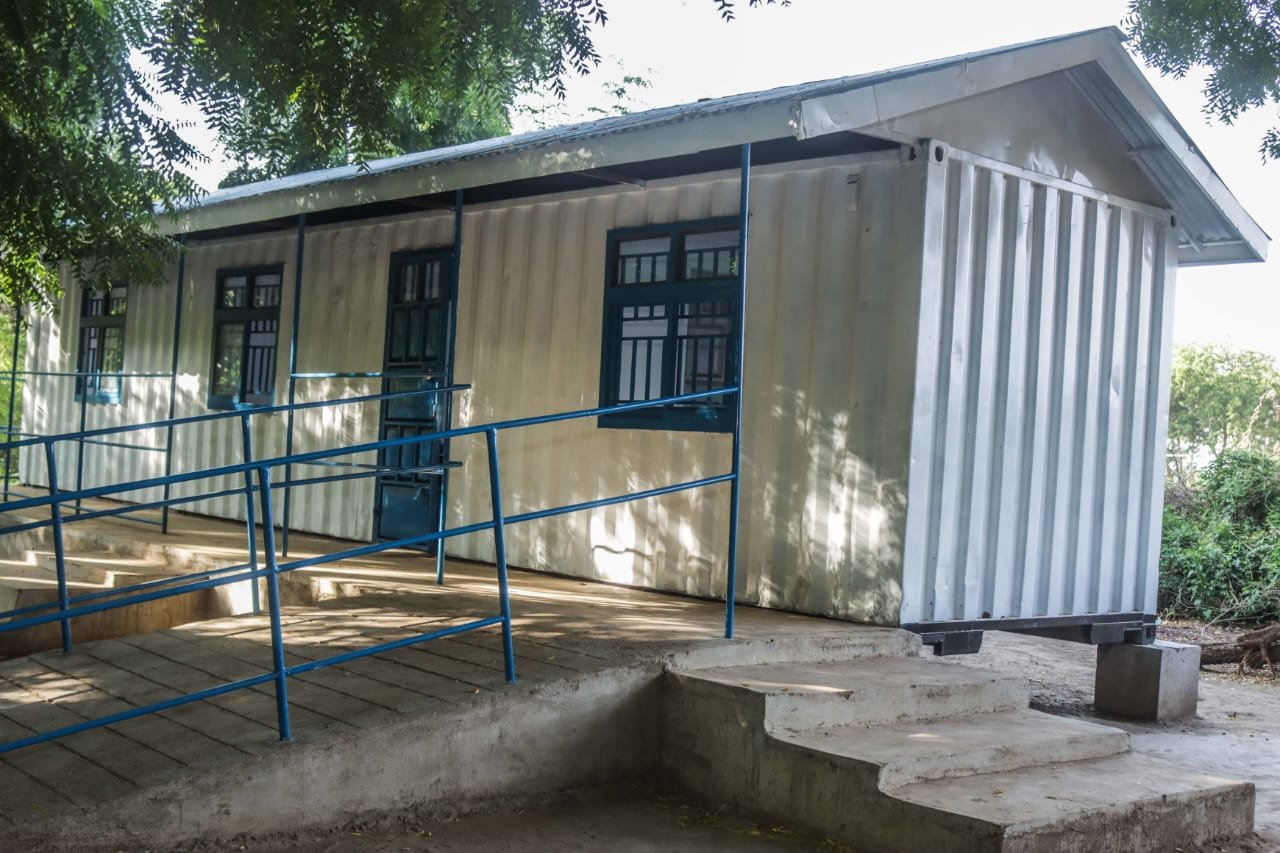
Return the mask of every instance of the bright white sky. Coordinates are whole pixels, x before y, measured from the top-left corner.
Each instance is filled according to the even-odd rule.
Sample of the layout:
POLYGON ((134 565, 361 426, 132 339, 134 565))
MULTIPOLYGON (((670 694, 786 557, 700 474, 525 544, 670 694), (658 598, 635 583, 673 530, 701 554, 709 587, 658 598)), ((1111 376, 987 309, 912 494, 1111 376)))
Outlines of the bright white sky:
MULTIPOLYGON (((619 68, 645 76, 653 85, 641 95, 647 108, 807 81, 872 71, 1096 27, 1118 25, 1127 11, 1125 0, 1078 0, 1045 4, 1029 0, 916 0, 910 3, 866 3, 853 0, 794 0, 790 7, 747 8, 747 0, 739 0, 737 20, 723 23, 710 0, 605 0, 610 23, 597 33, 596 46, 610 61, 601 73, 571 83, 566 109, 570 116, 585 116, 588 108, 601 101, 600 83, 620 78, 619 68)), ((1219 341, 1280 356, 1280 247, 1273 246, 1269 263, 1185 269, 1180 272, 1175 325, 1175 343, 1219 341)), ((1270 235, 1280 236, 1280 163, 1263 164, 1257 149, 1265 129, 1280 120, 1274 109, 1257 109, 1229 128, 1202 117, 1201 79, 1172 80, 1148 73, 1154 86, 1231 189, 1270 235)), ((226 168, 215 162, 200 179, 214 185, 226 168)))

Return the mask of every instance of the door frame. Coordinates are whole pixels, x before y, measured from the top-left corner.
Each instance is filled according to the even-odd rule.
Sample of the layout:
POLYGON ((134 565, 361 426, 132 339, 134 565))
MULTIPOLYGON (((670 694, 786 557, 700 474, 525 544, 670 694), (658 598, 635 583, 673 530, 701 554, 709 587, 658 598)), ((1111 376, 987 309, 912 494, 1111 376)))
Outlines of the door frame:
MULTIPOLYGON (((442 352, 440 375, 440 384, 451 384, 456 345, 457 273, 458 257, 453 244, 426 248, 404 249, 391 252, 388 259, 383 318, 384 343, 381 370, 381 393, 387 393, 390 379, 394 378, 396 372, 387 369, 392 343, 391 334, 392 296, 397 280, 396 273, 399 267, 406 262, 442 260, 448 264, 441 277, 442 287, 447 298, 443 321, 442 352)), ((372 541, 391 541, 381 534, 382 496, 383 479, 380 475, 374 478, 372 529, 372 541)), ((439 505, 435 520, 423 533, 436 532, 444 526, 444 502, 447 496, 447 470, 440 474, 439 505)), ((438 429, 449 429, 452 423, 452 395, 446 392, 438 402, 442 412, 438 429)), ((379 405, 377 432, 378 440, 383 441, 389 400, 382 400, 379 405)), ((431 552, 438 543, 427 543, 414 548, 431 552)), ((449 441, 445 439, 442 443, 442 455, 448 461, 449 441)))

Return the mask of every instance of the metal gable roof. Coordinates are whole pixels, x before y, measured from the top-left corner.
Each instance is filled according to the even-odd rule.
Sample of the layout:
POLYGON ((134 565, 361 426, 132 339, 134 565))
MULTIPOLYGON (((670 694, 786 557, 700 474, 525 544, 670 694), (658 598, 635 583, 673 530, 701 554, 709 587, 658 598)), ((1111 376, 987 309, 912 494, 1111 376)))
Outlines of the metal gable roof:
POLYGON ((1103 28, 936 60, 888 70, 728 96, 377 160, 363 165, 332 168, 215 191, 180 213, 175 231, 191 231, 455 189, 465 189, 508 180, 578 171, 780 137, 810 138, 827 133, 865 129, 885 119, 892 108, 900 114, 1054 72, 1065 72, 1122 134, 1134 158, 1169 201, 1179 217, 1186 246, 1184 264, 1262 259, 1268 238, 1233 197, 1144 79, 1122 47, 1123 35, 1116 28, 1103 28))

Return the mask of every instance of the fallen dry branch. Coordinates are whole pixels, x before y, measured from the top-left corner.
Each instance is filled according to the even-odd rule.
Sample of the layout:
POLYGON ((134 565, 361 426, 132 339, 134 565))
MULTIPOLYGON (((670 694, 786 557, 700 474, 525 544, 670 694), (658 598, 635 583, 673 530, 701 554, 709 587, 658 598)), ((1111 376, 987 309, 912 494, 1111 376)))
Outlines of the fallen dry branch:
POLYGON ((1269 669, 1273 676, 1277 675, 1277 666, 1280 662, 1280 623, 1270 627, 1242 634, 1231 644, 1215 644, 1203 646, 1201 652, 1201 666, 1209 665, 1237 663, 1240 673, 1247 669, 1269 669))

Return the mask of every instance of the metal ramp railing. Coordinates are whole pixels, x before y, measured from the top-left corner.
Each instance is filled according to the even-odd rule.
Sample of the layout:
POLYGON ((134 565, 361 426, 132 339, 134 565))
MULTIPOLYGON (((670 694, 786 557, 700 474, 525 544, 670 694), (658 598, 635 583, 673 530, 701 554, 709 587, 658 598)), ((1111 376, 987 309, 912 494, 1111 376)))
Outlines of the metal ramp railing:
POLYGON ((58 591, 57 600, 0 612, 0 634, 58 622, 64 652, 72 651, 72 621, 78 617, 241 582, 250 582, 257 613, 259 579, 266 585, 273 665, 270 671, 0 744, 0 754, 256 686, 274 683, 280 739, 291 739, 288 679, 306 672, 461 633, 500 625, 506 681, 516 682, 505 532, 507 526, 724 483, 731 485, 730 530, 725 601, 725 637, 733 637, 740 437, 735 430, 731 471, 659 487, 509 515, 504 511, 498 437, 502 432, 613 413, 733 396, 740 399, 740 385, 665 398, 449 429, 423 435, 370 442, 261 459, 254 459, 251 418, 283 411, 377 402, 416 395, 454 393, 470 386, 451 386, 240 410, 0 443, 0 452, 26 447, 43 450, 50 493, 0 503, 0 514, 48 511, 49 518, 20 520, 0 528, 0 537, 43 528, 52 532, 58 591), (278 577, 301 569, 486 531, 493 532, 499 613, 444 628, 293 665, 286 665, 278 577), (485 437, 491 515, 489 519, 401 539, 373 543, 291 560, 278 555, 273 497, 296 488, 375 476, 390 470, 405 472, 422 470, 414 465, 390 467, 343 460, 349 457, 469 436, 485 437), (71 596, 68 591, 65 528, 86 520, 119 516, 236 495, 244 496, 247 563, 71 596), (71 490, 59 488, 56 445, 151 429, 167 429, 227 417, 241 420, 241 461, 235 464, 71 490), (165 497, 103 509, 84 509, 84 501, 161 488, 165 497), (173 497, 171 487, 231 477, 243 478, 243 484, 173 497), (307 465, 346 468, 347 472, 273 480, 273 471, 307 465), (257 557, 258 511, 264 543, 263 560, 257 557), (67 503, 81 510, 66 513, 67 503))

